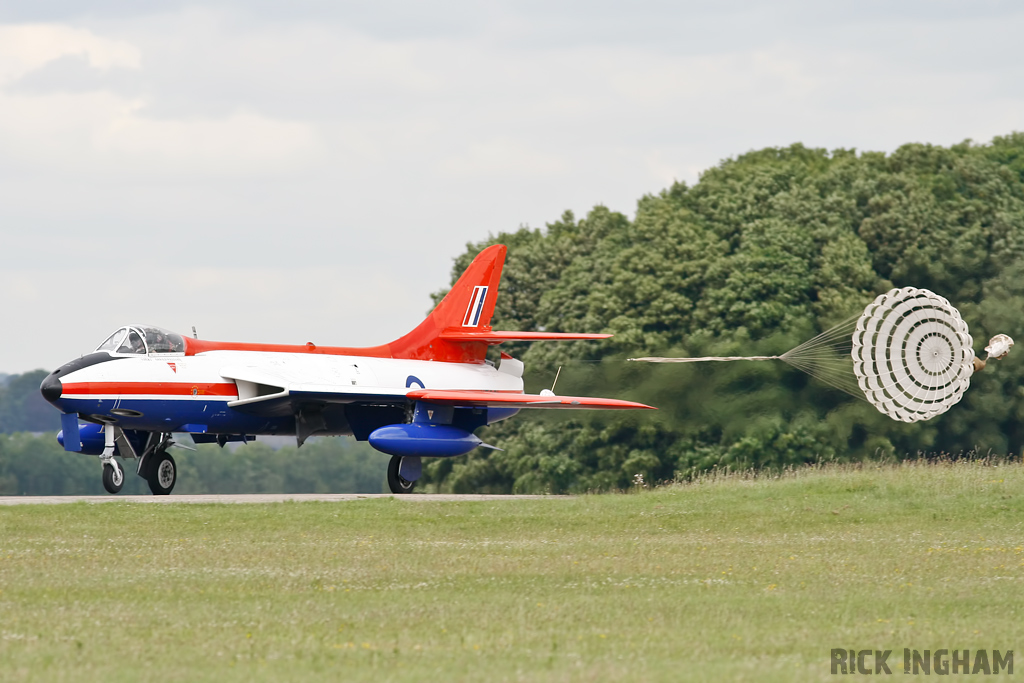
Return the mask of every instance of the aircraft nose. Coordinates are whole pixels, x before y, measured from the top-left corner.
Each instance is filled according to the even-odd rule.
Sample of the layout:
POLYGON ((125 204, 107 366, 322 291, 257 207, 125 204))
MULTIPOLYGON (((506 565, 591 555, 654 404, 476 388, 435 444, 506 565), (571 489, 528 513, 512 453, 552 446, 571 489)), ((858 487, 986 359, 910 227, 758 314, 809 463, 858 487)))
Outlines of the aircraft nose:
POLYGON ((57 377, 55 371, 44 378, 40 386, 40 391, 43 397, 49 402, 53 403, 61 397, 63 389, 62 383, 57 377))

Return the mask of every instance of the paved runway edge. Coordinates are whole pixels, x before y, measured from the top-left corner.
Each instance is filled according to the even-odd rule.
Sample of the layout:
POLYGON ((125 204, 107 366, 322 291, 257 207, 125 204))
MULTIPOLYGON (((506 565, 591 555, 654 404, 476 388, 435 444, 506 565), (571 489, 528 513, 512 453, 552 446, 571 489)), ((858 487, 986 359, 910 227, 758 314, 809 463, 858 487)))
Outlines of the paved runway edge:
POLYGON ((258 504, 292 502, 338 502, 388 498, 413 502, 468 502, 491 501, 536 500, 542 499, 565 500, 572 496, 539 495, 459 494, 413 494, 399 495, 380 494, 225 494, 150 496, 143 495, 107 496, 0 496, 0 506, 43 504, 63 504, 83 502, 96 503, 122 502, 167 504, 180 503, 223 504, 258 504))

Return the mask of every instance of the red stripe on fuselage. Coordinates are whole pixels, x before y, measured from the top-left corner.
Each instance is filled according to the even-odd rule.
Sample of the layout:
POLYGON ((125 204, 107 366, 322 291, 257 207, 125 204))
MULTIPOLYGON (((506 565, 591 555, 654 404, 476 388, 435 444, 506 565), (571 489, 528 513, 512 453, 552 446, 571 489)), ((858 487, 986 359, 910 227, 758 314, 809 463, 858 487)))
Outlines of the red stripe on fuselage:
POLYGON ((193 384, 156 382, 84 382, 64 384, 62 395, 125 395, 212 396, 237 397, 237 389, 235 383, 197 383, 193 384))
POLYGON ((212 351, 246 351, 272 353, 287 353, 354 356, 361 357, 392 358, 390 345, 361 348, 335 347, 317 346, 311 343, 303 345, 292 345, 238 342, 223 342, 202 340, 186 338, 186 355, 191 356, 212 351))
POLYGON ((287 345, 239 342, 222 342, 191 339, 186 339, 186 356, 192 356, 213 351, 245 351, 271 353, 317 354, 323 355, 363 357, 390 359, 434 360, 443 362, 483 364, 483 358, 487 347, 486 343, 474 341, 453 343, 434 337, 434 341, 412 350, 399 346, 396 352, 396 342, 382 346, 359 348, 318 346, 314 344, 298 345, 287 345))

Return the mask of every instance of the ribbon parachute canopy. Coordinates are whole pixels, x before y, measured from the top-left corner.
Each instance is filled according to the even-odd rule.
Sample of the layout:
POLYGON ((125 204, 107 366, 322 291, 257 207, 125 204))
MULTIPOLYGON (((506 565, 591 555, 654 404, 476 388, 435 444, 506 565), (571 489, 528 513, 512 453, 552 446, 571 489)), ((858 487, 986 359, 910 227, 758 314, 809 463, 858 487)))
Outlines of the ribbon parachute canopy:
MULTIPOLYGON (((925 289, 907 287, 891 290, 878 297, 859 314, 779 356, 671 358, 655 357, 635 358, 630 360, 664 363, 682 363, 707 361, 780 360, 856 397, 867 401, 894 420, 912 422, 929 419, 943 413, 960 401, 975 371, 985 367, 985 362, 975 358, 972 339, 967 325, 948 300, 925 289)), ((986 349, 990 358, 1003 358, 1014 344, 1010 337, 1001 334, 993 337, 986 349)))
POLYGON ((882 412, 896 420, 907 422, 926 420, 945 412, 959 401, 969 386, 974 369, 973 341, 967 325, 949 301, 927 290, 908 287, 892 290, 877 297, 857 320, 852 337, 853 372, 866 399, 882 412))

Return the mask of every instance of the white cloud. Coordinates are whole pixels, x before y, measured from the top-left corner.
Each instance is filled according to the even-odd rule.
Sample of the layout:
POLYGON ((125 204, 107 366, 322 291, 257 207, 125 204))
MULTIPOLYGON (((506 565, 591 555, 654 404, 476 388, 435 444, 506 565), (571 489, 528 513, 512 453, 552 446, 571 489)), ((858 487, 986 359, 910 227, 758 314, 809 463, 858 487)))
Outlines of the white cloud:
POLYGON ((0 25, 0 86, 7 84, 44 65, 65 56, 80 56, 85 58, 91 67, 98 69, 122 68, 137 69, 141 67, 141 50, 128 42, 101 37, 89 30, 60 24, 22 24, 18 25, 0 25))
POLYGON ((555 177, 565 172, 571 166, 566 160, 558 156, 535 149, 522 141, 503 137, 473 143, 464 154, 448 157, 440 162, 439 169, 452 177, 463 178, 485 176, 500 176, 555 177))
MULTIPOLYGON (((188 115, 177 118, 156 117, 146 111, 152 106, 151 98, 120 95, 101 84, 84 92, 56 92, 34 93, 2 88, 67 55, 82 58, 94 69, 143 69, 143 51, 132 42, 103 36, 91 30, 58 24, 0 25, 0 148, 7 165, 18 164, 60 172, 131 174, 148 173, 161 177, 176 173, 193 177, 213 174, 248 175, 268 172, 277 175, 316 157, 317 142, 314 127, 304 122, 278 120, 239 106, 219 116, 188 115)), ((256 45, 260 54, 270 45, 256 45)))
POLYGON ((223 117, 169 120, 144 116, 145 102, 104 91, 95 92, 39 95, 0 94, 0 148, 7 166, 16 164, 57 173, 98 173, 119 176, 143 174, 158 178, 174 175, 202 178, 211 175, 247 176, 254 174, 281 174, 318 156, 315 128, 303 122, 280 121, 249 111, 239 111, 223 117))
POLYGON ((93 139, 96 153, 138 161, 144 160, 145 171, 159 166, 166 172, 168 164, 190 173, 225 172, 235 174, 245 174, 253 170, 280 172, 282 163, 289 166, 315 155, 316 136, 312 126, 298 122, 276 121, 252 112, 241 112, 217 120, 160 120, 139 116, 142 103, 133 103, 107 120, 104 126, 94 131, 93 139))

